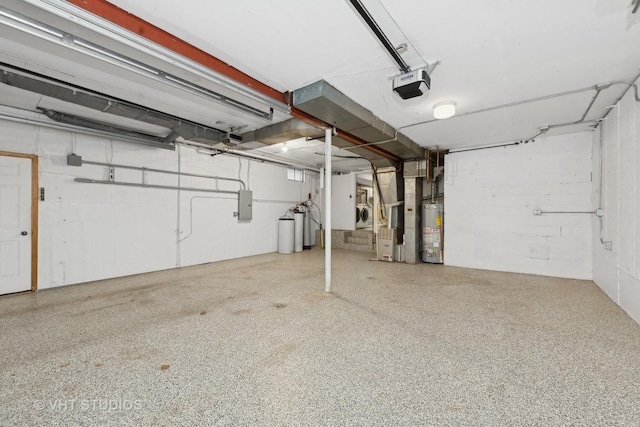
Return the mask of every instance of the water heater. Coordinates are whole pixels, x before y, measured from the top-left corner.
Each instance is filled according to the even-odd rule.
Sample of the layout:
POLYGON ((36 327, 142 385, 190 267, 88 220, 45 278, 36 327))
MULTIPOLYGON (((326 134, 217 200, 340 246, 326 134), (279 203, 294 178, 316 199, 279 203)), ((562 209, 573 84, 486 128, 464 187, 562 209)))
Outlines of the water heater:
POLYGON ((423 262, 434 263, 443 263, 443 205, 439 203, 423 203, 422 208, 422 239, 421 258, 423 262))

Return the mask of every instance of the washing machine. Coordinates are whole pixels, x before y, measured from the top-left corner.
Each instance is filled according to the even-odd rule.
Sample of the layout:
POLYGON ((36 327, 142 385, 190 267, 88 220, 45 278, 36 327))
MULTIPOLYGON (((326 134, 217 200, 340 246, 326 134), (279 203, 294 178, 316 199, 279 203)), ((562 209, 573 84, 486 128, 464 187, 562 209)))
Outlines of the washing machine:
POLYGON ((373 216, 373 212, 372 207, 366 204, 356 204, 356 229, 367 228, 372 228, 373 222, 372 220, 373 216))

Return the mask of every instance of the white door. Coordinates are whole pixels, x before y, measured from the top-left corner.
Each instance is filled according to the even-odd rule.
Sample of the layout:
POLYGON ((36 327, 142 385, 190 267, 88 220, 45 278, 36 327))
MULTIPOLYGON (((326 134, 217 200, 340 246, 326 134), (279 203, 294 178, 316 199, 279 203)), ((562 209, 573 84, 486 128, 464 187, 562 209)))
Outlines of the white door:
POLYGON ((31 289, 31 174, 31 159, 0 156, 0 294, 14 293, 31 289))
POLYGON ((332 228, 344 230, 356 230, 356 177, 354 173, 349 174, 337 175, 332 175, 332 228))

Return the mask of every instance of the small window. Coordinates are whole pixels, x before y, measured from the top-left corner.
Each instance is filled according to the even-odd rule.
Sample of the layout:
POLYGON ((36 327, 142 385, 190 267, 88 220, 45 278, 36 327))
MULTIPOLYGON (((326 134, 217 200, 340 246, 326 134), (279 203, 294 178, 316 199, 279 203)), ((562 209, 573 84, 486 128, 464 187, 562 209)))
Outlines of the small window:
POLYGON ((294 169, 288 168, 287 170, 288 180, 293 181, 304 182, 305 175, 303 170, 294 169))

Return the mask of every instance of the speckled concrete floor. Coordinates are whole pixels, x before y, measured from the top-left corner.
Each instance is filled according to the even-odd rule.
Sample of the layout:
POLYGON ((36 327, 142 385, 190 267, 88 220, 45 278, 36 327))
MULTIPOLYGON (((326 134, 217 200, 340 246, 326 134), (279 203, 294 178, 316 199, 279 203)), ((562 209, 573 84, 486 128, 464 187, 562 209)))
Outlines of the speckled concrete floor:
POLYGON ((144 425, 151 426, 263 425, 496 426, 612 425, 640 427, 640 328, 591 282, 425 265, 389 264, 369 261, 369 254, 336 250, 333 295, 323 293, 323 251, 316 249, 293 255, 272 254, 200 266, 0 298, 0 426, 144 425))

